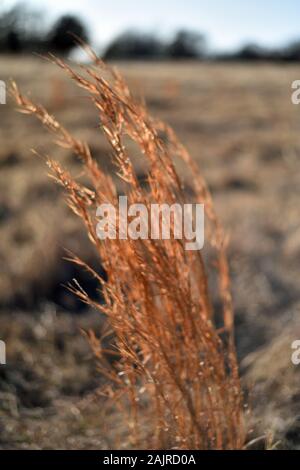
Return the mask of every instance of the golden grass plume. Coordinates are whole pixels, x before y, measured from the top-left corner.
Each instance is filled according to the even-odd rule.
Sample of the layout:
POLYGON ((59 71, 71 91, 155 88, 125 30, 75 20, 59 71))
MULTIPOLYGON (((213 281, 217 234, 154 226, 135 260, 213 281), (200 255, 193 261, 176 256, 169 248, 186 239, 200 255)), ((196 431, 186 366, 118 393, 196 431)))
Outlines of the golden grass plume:
POLYGON ((135 100, 120 74, 102 62, 91 49, 83 45, 91 60, 91 65, 82 65, 80 70, 53 56, 49 58, 65 71, 77 85, 88 93, 99 115, 100 126, 112 149, 116 172, 130 203, 142 203, 149 207, 151 203, 164 204, 187 203, 187 194, 173 161, 180 161, 189 177, 189 198, 205 205, 206 223, 206 242, 214 253, 218 276, 218 288, 223 312, 214 312, 209 289, 209 275, 210 267, 200 251, 185 251, 184 246, 185 240, 131 240, 111 239, 99 240, 96 233, 96 207, 103 203, 118 204, 118 193, 115 180, 101 169, 86 143, 74 137, 43 107, 34 103, 20 92, 16 84, 12 84, 11 91, 21 111, 36 116, 54 135, 57 144, 77 154, 90 181, 89 188, 77 181, 56 160, 48 159, 48 164, 55 179, 67 190, 69 207, 84 221, 89 237, 94 244, 107 277, 103 279, 75 255, 71 260, 87 269, 98 279, 104 301, 98 302, 90 298, 81 286, 75 282, 69 288, 85 302, 106 315, 107 323, 101 339, 113 334, 112 348, 103 347, 93 332, 89 332, 89 339, 97 358, 101 372, 106 379, 103 391, 109 406, 120 406, 129 431, 130 447, 142 448, 219 449, 240 449, 244 443, 242 408, 242 397, 233 337, 233 315, 225 237, 215 212, 211 196, 199 169, 169 126, 150 116, 144 103, 135 100), (128 145, 129 139, 137 146, 147 172, 147 185, 142 184, 137 176, 128 145), (216 326, 215 314, 222 317, 222 325, 216 326), (116 357, 113 361, 108 359, 110 354, 116 357))

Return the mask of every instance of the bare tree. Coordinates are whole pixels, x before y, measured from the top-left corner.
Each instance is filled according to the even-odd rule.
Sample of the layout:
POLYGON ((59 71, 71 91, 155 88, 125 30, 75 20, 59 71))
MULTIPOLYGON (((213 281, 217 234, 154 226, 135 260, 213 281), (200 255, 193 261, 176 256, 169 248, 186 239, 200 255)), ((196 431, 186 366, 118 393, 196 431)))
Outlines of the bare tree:
POLYGON ((104 56, 107 59, 148 59, 157 58, 162 56, 164 47, 160 40, 152 34, 145 34, 138 32, 126 31, 113 40, 106 49, 104 56))
POLYGON ((203 57, 205 54, 206 44, 205 37, 200 33, 193 31, 185 30, 181 30, 177 32, 177 33, 173 41, 169 45, 167 49, 167 56, 175 59, 198 58, 203 57))
POLYGON ((72 34, 79 37, 83 40, 87 42, 88 40, 88 33, 86 28, 84 24, 76 16, 70 15, 65 15, 59 18, 52 28, 49 34, 48 39, 48 45, 50 50, 53 50, 60 54, 65 55, 69 54, 76 45, 74 38, 72 34))

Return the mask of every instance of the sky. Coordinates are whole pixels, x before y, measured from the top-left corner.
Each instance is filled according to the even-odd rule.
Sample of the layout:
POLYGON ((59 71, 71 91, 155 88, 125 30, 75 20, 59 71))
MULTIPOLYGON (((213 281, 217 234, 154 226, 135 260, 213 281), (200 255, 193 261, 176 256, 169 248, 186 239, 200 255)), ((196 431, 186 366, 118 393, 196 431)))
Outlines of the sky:
MULTIPOLYGON (((212 50, 233 50, 244 44, 251 42, 257 43, 270 47, 284 44, 296 39, 300 39, 300 0, 150 0, 29 0, 29 4, 38 9, 46 10, 49 21, 53 21, 60 15, 64 13, 75 13, 90 27, 93 44, 103 48, 113 37, 125 30, 132 28, 144 31, 157 33, 163 37, 170 37, 175 30, 181 28, 188 28, 204 33, 212 50)), ((10 5, 18 2, 14 0, 0 0, 0 5, 10 5)))

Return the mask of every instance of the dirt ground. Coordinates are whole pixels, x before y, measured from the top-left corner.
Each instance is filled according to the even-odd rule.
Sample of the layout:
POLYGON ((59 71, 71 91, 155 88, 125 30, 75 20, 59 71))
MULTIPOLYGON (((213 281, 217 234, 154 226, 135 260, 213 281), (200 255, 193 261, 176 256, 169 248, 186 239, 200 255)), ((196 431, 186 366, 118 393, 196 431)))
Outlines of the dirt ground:
MULTIPOLYGON (((137 95, 144 95, 152 113, 171 124, 194 158, 199 163, 212 191, 219 215, 230 237, 229 252, 236 317, 236 340, 242 375, 251 413, 250 439, 259 437, 258 446, 300 448, 300 367, 291 363, 291 342, 300 338, 300 295, 299 291, 300 261, 300 142, 299 138, 300 108, 291 104, 291 82, 300 78, 300 66, 188 63, 123 63, 118 65, 137 95)), ((96 392, 101 381, 93 358, 80 329, 100 329, 102 320, 99 314, 85 309, 61 285, 75 277, 88 291, 95 289, 92 280, 62 259, 65 247, 75 252, 92 264, 98 263, 81 225, 66 207, 60 190, 48 178, 44 161, 30 153, 31 147, 60 160, 76 175, 81 171, 75 156, 54 146, 51 137, 34 119, 16 113, 14 104, 8 98, 8 104, 0 106, 0 337, 7 342, 7 366, 0 366, 0 448, 111 448, 114 440, 113 429, 119 425, 118 413, 105 420, 101 411, 101 399, 96 392)), ((6 81, 13 77, 22 89, 44 105, 75 134, 89 142, 94 154, 108 172, 112 171, 108 148, 99 130, 96 113, 86 98, 56 67, 37 58, 0 58, 0 79, 6 81)), ((125 437, 119 446, 127 446, 125 437)))

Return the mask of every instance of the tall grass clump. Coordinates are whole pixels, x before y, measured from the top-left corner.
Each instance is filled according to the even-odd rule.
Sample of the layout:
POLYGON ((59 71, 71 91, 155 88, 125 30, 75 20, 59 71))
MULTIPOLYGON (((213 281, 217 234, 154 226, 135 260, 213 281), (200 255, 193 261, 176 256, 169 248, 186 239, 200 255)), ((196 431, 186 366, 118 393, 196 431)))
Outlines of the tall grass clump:
POLYGON ((102 390, 108 408, 119 408, 128 428, 129 446, 138 448, 221 449, 240 449, 244 443, 242 412, 242 399, 233 336, 233 315, 226 250, 226 242, 222 228, 217 218, 209 191, 198 168, 171 128, 150 116, 145 105, 134 98, 120 74, 103 63, 87 46, 84 46, 92 61, 90 66, 72 67, 60 59, 50 56, 51 60, 64 70, 76 84, 87 92, 99 115, 100 126, 111 148, 117 176, 117 180, 103 171, 92 155, 88 144, 74 137, 41 106, 34 103, 20 92, 16 84, 12 84, 11 91, 22 113, 33 114, 53 133, 57 144, 77 154, 90 181, 89 188, 76 180, 56 160, 48 159, 48 164, 54 177, 66 190, 70 207, 83 221, 91 241, 95 246, 106 275, 104 279, 75 255, 72 260, 97 278, 104 301, 98 302, 92 299, 76 281, 68 287, 85 303, 97 309, 106 316, 106 326, 100 340, 90 331, 89 338, 106 382, 102 390), (186 240, 116 239, 99 240, 96 233, 96 207, 103 203, 110 203, 117 207, 119 191, 128 196, 128 203, 144 203, 149 210, 152 203, 165 204, 196 202, 204 203, 206 218, 206 245, 214 255, 218 283, 213 285, 220 299, 218 310, 214 312, 209 287, 209 274, 213 268, 200 251, 186 251, 184 247, 186 240), (131 153, 132 142, 139 151, 147 172, 146 184, 137 177, 131 153), (189 177, 189 199, 175 166, 175 160, 189 177), (113 339, 108 347, 107 335, 113 339))

